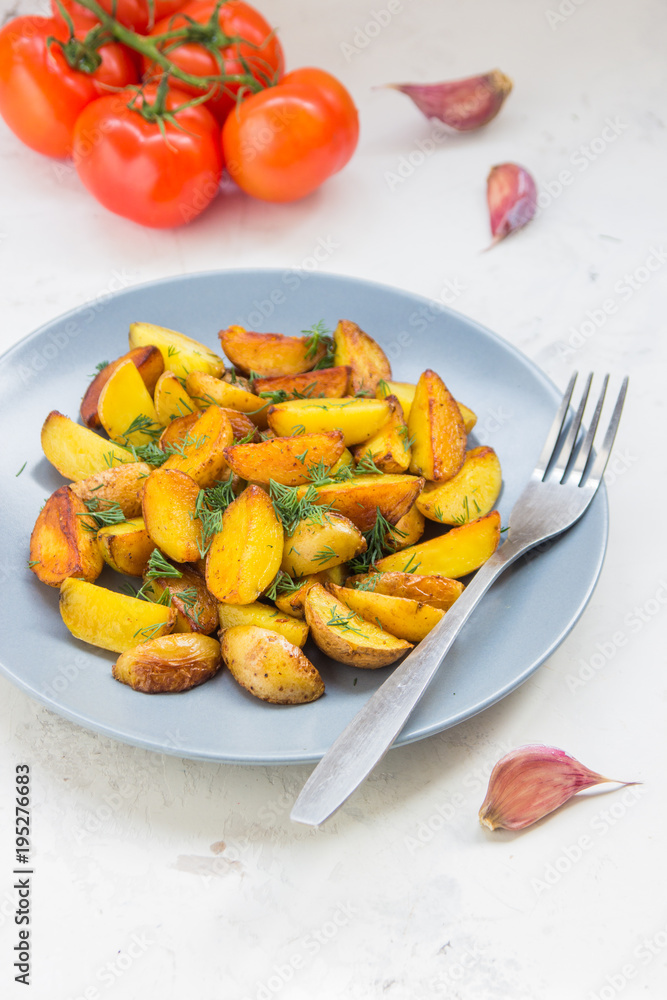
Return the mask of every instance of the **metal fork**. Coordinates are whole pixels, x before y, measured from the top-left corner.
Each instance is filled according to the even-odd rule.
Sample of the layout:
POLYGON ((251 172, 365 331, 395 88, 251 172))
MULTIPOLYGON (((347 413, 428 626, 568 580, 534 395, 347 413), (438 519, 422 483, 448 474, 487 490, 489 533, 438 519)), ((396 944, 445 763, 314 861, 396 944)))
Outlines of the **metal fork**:
POLYGON ((606 375, 588 430, 580 432, 593 376, 589 375, 579 404, 568 427, 566 422, 577 374, 570 381, 531 477, 511 511, 507 540, 477 572, 462 594, 439 623, 378 689, 328 750, 307 781, 291 812, 291 820, 311 825, 320 825, 345 802, 389 749, 437 671, 456 637, 483 596, 502 572, 530 549, 568 529, 584 514, 600 485, 616 434, 629 380, 624 378, 600 451, 595 455, 593 445, 609 379, 606 375))

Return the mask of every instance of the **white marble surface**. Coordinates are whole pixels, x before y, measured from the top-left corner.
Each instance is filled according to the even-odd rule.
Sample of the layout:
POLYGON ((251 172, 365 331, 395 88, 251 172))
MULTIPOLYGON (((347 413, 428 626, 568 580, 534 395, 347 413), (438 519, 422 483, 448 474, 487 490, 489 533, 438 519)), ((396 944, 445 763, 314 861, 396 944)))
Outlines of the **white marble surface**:
MULTIPOLYGON (((60 313, 116 288, 172 274, 232 266, 299 266, 323 237, 339 244, 321 268, 381 281, 435 298, 456 286, 455 308, 494 329, 536 361, 561 387, 574 367, 632 374, 631 391, 608 481, 611 512, 609 550, 599 586, 581 621, 559 650, 521 689, 491 710, 454 730, 390 753, 359 793, 319 832, 291 825, 288 809, 311 768, 216 766, 163 757, 102 739, 57 717, 0 678, 0 980, 3 998, 27 995, 12 979, 11 779, 16 762, 30 762, 34 787, 34 998, 264 1000, 357 998, 559 1000, 661 998, 667 987, 667 908, 664 891, 665 600, 664 532, 657 528, 665 486, 664 429, 666 251, 665 6, 657 0, 477 0, 403 0, 387 25, 364 46, 361 30, 385 4, 351 0, 262 0, 260 8, 279 24, 290 64, 322 64, 345 79, 360 106, 363 139, 353 163, 312 198, 295 205, 265 206, 238 196, 222 199, 192 227, 170 233, 142 230, 105 213, 81 189, 74 173, 22 148, 0 122, 2 349, 60 313), (581 798, 522 835, 484 833, 475 819, 491 766, 506 749, 531 741, 552 742, 613 777, 642 780, 636 790, 581 798), (455 78, 495 66, 513 76, 516 88, 499 119, 483 132, 443 143, 393 191, 385 178, 429 136, 431 127, 400 95, 370 89, 391 80, 455 78), (546 207, 527 230, 489 253, 484 178, 493 162, 523 162, 537 177, 546 207), (599 328, 581 325, 609 298, 618 307, 599 328), (609 120, 618 124, 614 141, 595 143, 609 120), (572 181, 558 194, 557 177, 567 170, 572 181), (661 267, 641 270, 657 248, 661 267)), ((0 10, 39 8, 2 0, 0 10)))

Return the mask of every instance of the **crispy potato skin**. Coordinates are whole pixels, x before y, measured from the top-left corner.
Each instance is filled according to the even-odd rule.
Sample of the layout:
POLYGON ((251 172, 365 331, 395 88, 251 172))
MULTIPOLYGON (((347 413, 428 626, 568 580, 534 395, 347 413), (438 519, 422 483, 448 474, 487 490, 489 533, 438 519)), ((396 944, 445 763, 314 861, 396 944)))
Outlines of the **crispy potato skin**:
POLYGON ((386 397, 386 401, 390 408, 390 416, 382 428, 366 442, 357 446, 354 451, 354 458, 358 463, 365 457, 369 456, 383 473, 400 474, 407 472, 410 464, 411 458, 407 425, 404 419, 402 409, 397 397, 391 395, 386 397))
MULTIPOLYGON (((393 394, 398 398, 402 408, 406 422, 409 417, 416 389, 416 384, 386 380, 378 384, 375 395, 379 399, 384 399, 393 394)), ((466 434, 470 434, 477 421, 477 416, 471 409, 461 402, 457 402, 464 423, 466 434)))
POLYGON ((379 381, 391 378, 391 364, 379 344, 356 324, 348 320, 340 320, 333 335, 334 345, 334 360, 336 365, 349 365, 352 370, 350 381, 350 389, 352 393, 365 392, 370 395, 374 394, 379 381))
POLYGON ((221 649, 224 662, 237 682, 257 698, 271 703, 292 705, 313 702, 324 694, 324 684, 319 673, 302 651, 277 632, 251 625, 242 625, 229 628, 221 635, 221 649))
POLYGON ((219 603, 218 608, 220 625, 222 632, 229 628, 244 625, 253 625, 276 632, 282 635, 292 644, 302 648, 308 637, 308 627, 304 621, 289 614, 281 613, 272 606, 258 602, 246 605, 235 605, 219 603))
POLYGON ((138 691, 149 694, 162 693, 176 693, 186 691, 211 679, 220 668, 222 660, 219 642, 212 637, 193 633, 181 633, 162 636, 145 642, 123 653, 112 667, 112 674, 114 678, 138 691))
POLYGON ((69 578, 63 581, 60 590, 60 613, 65 624, 74 637, 98 647, 120 653, 135 647, 150 633, 150 638, 171 632, 174 626, 175 616, 173 609, 157 605, 106 589, 82 580, 69 578))
POLYGON ((394 570, 424 575, 437 575, 455 579, 478 569, 495 551, 500 541, 500 516, 498 511, 493 511, 485 516, 449 531, 435 538, 387 556, 377 562, 376 568, 381 572, 394 570))
POLYGON ((430 576, 390 571, 362 574, 350 577, 345 582, 347 587, 356 588, 360 585, 376 593, 411 599, 424 604, 428 604, 444 611, 448 610, 464 590, 463 584, 456 580, 435 575, 430 576))
POLYGON ((396 524, 411 508, 424 485, 424 479, 405 475, 370 475, 360 476, 346 482, 329 484, 317 487, 317 502, 324 505, 332 504, 332 509, 346 516, 362 531, 368 531, 374 526, 378 506, 382 515, 392 524, 396 524))
POLYGON ((210 488, 218 479, 225 478, 228 469, 224 451, 231 443, 233 436, 231 423, 222 409, 213 405, 205 410, 191 427, 187 436, 181 443, 182 453, 171 455, 163 465, 163 469, 175 469, 187 474, 202 488, 210 488))
POLYGON ((309 482, 309 467, 323 461, 327 467, 335 466, 344 451, 343 435, 339 430, 325 433, 302 435, 298 437, 276 438, 267 441, 234 445, 225 449, 224 456, 231 469, 242 478, 251 481, 268 483, 271 479, 286 486, 296 486, 309 482))
POLYGON ((158 380, 164 369, 164 363, 160 352, 155 346, 147 345, 142 347, 135 348, 106 366, 97 374, 88 387, 80 405, 80 414, 85 425, 90 428, 96 430, 101 428, 98 412, 99 397, 106 383, 117 368, 125 361, 130 360, 136 367, 148 391, 152 395, 158 380))
POLYGON ((156 346, 162 354, 165 370, 171 371, 181 378, 185 378, 189 372, 195 370, 205 372, 216 377, 222 376, 225 371, 224 361, 206 346, 179 332, 149 323, 138 322, 130 324, 129 339, 131 348, 148 344, 156 346))
POLYGON ((373 669, 391 664, 413 647, 410 643, 397 638, 353 612, 341 601, 317 583, 309 588, 305 601, 305 617, 311 631, 311 636, 322 651, 339 662, 361 668, 373 669), (331 623, 332 618, 343 619, 345 623, 337 625, 331 623))
POLYGON ((318 433, 336 430, 343 431, 345 445, 349 446, 366 441, 380 429, 389 417, 390 407, 384 400, 362 399, 319 398, 317 399, 298 399, 272 405, 268 409, 268 424, 278 437, 288 437, 298 433, 318 433))
POLYGON ((199 418, 201 411, 197 410, 195 412, 178 417, 170 422, 165 428, 160 436, 158 444, 161 449, 164 449, 171 445, 180 445, 187 439, 193 426, 199 418))
POLYGON ((200 488, 191 477, 180 470, 159 468, 153 471, 145 482, 142 498, 143 519, 149 536, 166 555, 177 562, 194 562, 200 557, 201 521, 194 516, 200 488))
POLYGON ((268 405, 267 401, 258 397, 238 384, 234 384, 224 380, 215 378, 203 372, 193 371, 186 377, 186 389, 195 402, 202 408, 215 404, 222 408, 229 408, 247 415, 254 425, 261 429, 266 428, 268 405))
POLYGON ((170 593, 171 606, 176 614, 174 633, 195 632, 207 635, 217 630, 219 624, 218 615, 218 603, 208 590, 202 575, 189 565, 180 564, 175 567, 180 571, 182 577, 156 577, 146 585, 157 601, 166 590, 170 593), (191 594, 194 589, 196 595, 192 601, 183 598, 183 593, 191 594))
POLYGON ((223 513, 222 528, 214 537, 206 559, 206 582, 209 590, 220 602, 234 604, 249 604, 255 601, 271 583, 280 568, 283 548, 283 527, 276 517, 269 495, 259 486, 249 485, 223 513))
POLYGON ((305 396, 309 398, 321 397, 336 398, 344 397, 347 393, 351 367, 344 365, 326 369, 321 369, 296 375, 278 375, 254 379, 253 390, 255 394, 259 395, 264 392, 276 392, 281 390, 292 398, 299 398, 305 396))
POLYGON ((53 587, 59 587, 64 580, 74 575, 92 583, 100 574, 104 563, 97 545, 94 531, 87 530, 86 525, 91 523, 87 517, 88 511, 83 501, 66 485, 53 492, 38 517, 30 539, 30 552, 31 570, 41 582, 53 587))
POLYGON ((502 473, 499 460, 494 450, 486 445, 468 451, 462 469, 450 480, 442 484, 427 483, 415 504, 425 516, 434 521, 445 524, 461 524, 485 515, 493 509, 502 485, 502 473))
POLYGON ((292 535, 285 534, 281 569, 293 577, 302 577, 343 564, 366 550, 367 542, 357 527, 346 516, 331 512, 324 516, 321 525, 307 518, 299 522, 292 535))
POLYGON ((114 465, 133 462, 133 457, 130 452, 105 439, 93 431, 76 423, 58 411, 54 410, 48 414, 41 431, 41 445, 47 460, 66 478, 73 481, 78 481, 105 470, 114 465))
POLYGON ((95 499, 118 503, 127 519, 141 516, 141 496, 146 478, 152 472, 152 467, 145 463, 130 463, 108 468, 89 477, 71 484, 72 491, 83 500, 95 499))
POLYGON ((133 576, 141 577, 145 571, 149 558, 156 546, 148 535, 142 517, 137 517, 126 522, 102 528, 97 534, 97 541, 101 555, 106 563, 118 572, 133 576))
POLYGON ((329 584, 328 589, 349 608, 359 614, 369 622, 377 624, 396 637, 414 643, 420 642, 439 623, 445 612, 430 605, 402 597, 385 595, 377 592, 359 590, 329 584))
POLYGON ((153 401, 159 423, 165 426, 177 418, 198 412, 198 408, 172 371, 165 371, 159 377, 154 388, 153 401))
POLYGON ((125 361, 116 368, 104 386, 100 394, 98 404, 98 413, 101 424, 111 439, 123 445, 143 445, 151 442, 154 438, 146 429, 128 430, 137 418, 144 417, 150 420, 153 428, 158 428, 160 424, 150 395, 134 364, 130 361, 125 361))
POLYGON ((307 337, 291 337, 280 334, 251 332, 240 326, 232 326, 219 332, 219 337, 223 351, 235 367, 247 375, 253 370, 261 376, 286 376, 295 375, 311 370, 326 353, 326 346, 322 343, 311 353, 307 337))
POLYGON ((409 436, 413 439, 410 471, 433 481, 445 481, 452 478, 461 468, 465 459, 466 437, 465 426, 458 405, 440 377, 428 368, 421 376, 418 382, 408 421, 409 436))
POLYGON ((406 514, 402 516, 394 526, 396 534, 389 533, 385 540, 388 547, 397 551, 416 544, 423 535, 425 528, 425 518, 415 503, 406 514))

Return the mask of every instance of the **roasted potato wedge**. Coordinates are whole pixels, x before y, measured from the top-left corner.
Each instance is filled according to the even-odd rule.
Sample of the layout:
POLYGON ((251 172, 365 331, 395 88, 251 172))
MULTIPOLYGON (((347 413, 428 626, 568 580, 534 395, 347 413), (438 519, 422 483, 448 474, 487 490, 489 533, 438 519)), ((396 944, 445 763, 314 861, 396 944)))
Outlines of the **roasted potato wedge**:
POLYGON ((341 601, 317 582, 309 588, 305 600, 305 617, 311 631, 311 636, 322 651, 339 662, 361 668, 377 668, 393 663, 412 648, 412 644, 395 637, 351 610, 341 601))
POLYGON ((382 594, 411 599, 423 604, 428 604, 444 611, 448 610, 465 588, 459 581, 435 575, 427 576, 398 572, 372 572, 350 577, 345 581, 346 587, 360 588, 382 594))
POLYGON ((276 517, 269 495, 259 486, 250 485, 223 513, 221 530, 214 535, 206 560, 206 582, 209 590, 220 602, 234 604, 249 604, 255 601, 269 585, 279 570, 282 558, 283 544, 283 527, 276 517))
POLYGON ((226 477, 228 469, 224 451, 232 443, 233 435, 231 423, 221 408, 212 405, 204 411, 190 428, 187 437, 182 440, 178 446, 179 452, 170 456, 162 466, 164 470, 176 470, 186 473, 202 488, 208 488, 218 480, 226 477))
POLYGON ((403 411, 396 396, 387 396, 386 401, 390 408, 390 415, 387 421, 376 434, 362 444, 356 446, 354 453, 354 459, 358 462, 369 457, 382 472, 392 474, 399 474, 407 472, 411 461, 410 441, 406 422, 403 417, 403 411))
POLYGON ((113 466, 86 478, 72 483, 71 488, 74 493, 83 500, 98 500, 118 504, 128 520, 141 514, 141 496, 146 479, 153 468, 144 462, 113 466))
POLYGON ((76 495, 70 487, 64 486, 54 492, 48 500, 37 518, 30 540, 30 568, 40 581, 50 586, 59 587, 64 580, 73 576, 92 582, 100 575, 103 567, 103 560, 97 545, 88 511, 82 499, 76 495))
POLYGON ((174 632, 196 632, 209 635, 219 627, 218 603, 208 590, 203 577, 190 566, 183 564, 174 566, 181 576, 158 576, 144 583, 145 591, 151 594, 157 602, 167 590, 169 594, 170 606, 174 609, 176 616, 174 632))
POLYGON ((154 441, 161 427, 150 395, 137 369, 131 361, 126 361, 117 367, 101 391, 98 403, 98 413, 102 426, 112 440, 124 445, 143 445, 154 441))
POLYGON ((198 408, 193 413, 184 415, 173 420, 166 426, 161 435, 158 442, 159 447, 164 450, 170 447, 182 445, 184 441, 188 438, 192 427, 200 417, 201 412, 198 408))
POLYGON ((424 575, 434 574, 454 579, 465 575, 479 568, 495 552, 500 540, 500 515, 496 510, 485 516, 460 527, 453 528, 443 535, 387 556, 377 562, 376 569, 381 572, 392 571, 424 575))
POLYGON ((335 365, 347 365, 351 366, 350 391, 355 394, 364 392, 370 396, 374 395, 379 379, 391 379, 391 366, 384 352, 377 342, 362 330, 357 324, 347 320, 340 320, 333 335, 335 365))
POLYGON ((182 692, 204 683, 214 676, 222 664, 220 645, 216 639, 205 635, 190 633, 165 635, 145 642, 121 654, 111 670, 114 678, 138 691, 149 694, 182 692))
POLYGON ((376 433, 389 418, 390 408, 386 401, 373 399, 342 399, 320 398, 315 400, 307 399, 299 399, 273 405, 268 408, 268 424, 279 437, 287 437, 302 433, 318 433, 337 430, 343 431, 345 445, 348 446, 366 441, 376 433))
POLYGON ((83 580, 70 578, 63 581, 60 590, 60 612, 65 625, 76 638, 96 646, 120 653, 133 648, 142 642, 172 632, 175 620, 175 613, 173 609, 114 592, 83 580))
POLYGON ((152 345, 136 348, 102 368, 91 382, 82 400, 80 408, 80 414, 85 425, 92 429, 99 429, 101 425, 98 413, 98 407, 99 397, 104 386, 113 373, 123 362, 130 360, 135 365, 145 384, 148 392, 152 395, 159 377, 164 372, 164 363, 160 351, 152 345))
POLYGON ((338 513, 330 512, 323 516, 321 524, 308 518, 301 520, 291 535, 285 534, 281 569, 293 577, 303 577, 344 563, 366 550, 367 544, 362 534, 350 519, 338 513))
POLYGON ((198 412, 198 407, 183 387, 180 381, 172 371, 164 371, 158 379, 154 389, 153 402, 158 422, 165 426, 177 418, 198 412))
POLYGON ((420 642, 439 623, 445 612, 430 605, 406 598, 329 584, 328 589, 351 610, 357 612, 367 621, 378 625, 396 637, 414 643, 420 642))
POLYGON ((423 475, 426 479, 439 482, 451 479, 461 468, 465 459, 466 436, 465 427, 458 405, 438 375, 428 368, 421 376, 418 382, 408 422, 409 435, 412 440, 412 448, 410 470, 413 474, 423 475))
POLYGON ((251 332, 240 326, 232 326, 219 332, 219 337, 223 351, 235 367, 248 376, 252 370, 261 376, 295 375, 308 371, 323 358, 326 352, 326 343, 315 344, 307 337, 293 337, 280 334, 251 332))
POLYGON ((165 369, 171 371, 180 378, 185 378, 191 371, 200 371, 216 377, 222 376, 225 371, 224 361, 206 346, 179 332, 149 323, 137 322, 130 324, 129 339, 130 347, 153 345, 159 349, 162 355, 165 369))
POLYGON ((278 375, 254 379, 253 386, 254 393, 264 398, 264 394, 271 394, 273 402, 286 401, 291 398, 314 398, 319 397, 338 398, 346 396, 351 369, 349 366, 338 366, 332 368, 316 370, 296 375, 278 375))
POLYGON ((146 568, 149 558, 156 546, 146 531, 143 518, 138 517, 102 528, 97 532, 97 541, 102 558, 110 567, 118 572, 133 576, 142 576, 146 568))
POLYGON ((244 605, 219 604, 219 621, 222 631, 238 626, 251 625, 277 632, 282 635, 292 644, 302 648, 308 637, 308 626, 303 620, 281 612, 276 608, 259 602, 244 605))
POLYGON ((243 413, 229 408, 219 407, 228 418, 232 427, 234 441, 237 442, 252 436, 249 440, 257 442, 261 440, 258 429, 251 419, 243 413))
MULTIPOLYGON (((329 505, 337 512, 345 515, 362 531, 368 531, 374 526, 378 507, 383 516, 392 524, 396 524, 411 508, 424 485, 423 479, 406 475, 369 475, 338 483, 334 483, 316 487, 318 504, 329 505)), ((300 487, 298 496, 302 497, 307 487, 300 487)))
POLYGON ((185 473, 178 470, 160 468, 153 471, 145 482, 142 498, 142 509, 145 526, 150 537, 165 555, 177 562, 193 562, 199 559, 202 534, 200 521, 195 515, 200 489, 196 482, 185 473))
POLYGON ((386 546, 397 551, 416 544, 421 538, 425 529, 425 516, 417 509, 416 502, 407 513, 403 515, 393 527, 393 531, 388 532, 385 541, 386 546))
POLYGON ((44 453, 49 462, 65 477, 73 481, 78 481, 122 463, 134 463, 134 458, 130 452, 105 439, 93 431, 76 423, 59 412, 55 410, 49 413, 43 425, 41 433, 41 442, 44 453))
POLYGON ((312 702, 324 694, 324 684, 319 673, 299 647, 294 645, 279 633, 253 625, 240 625, 228 629, 221 635, 221 649, 224 662, 237 682, 254 696, 270 703, 295 705, 312 702))
POLYGON ((486 445, 468 451, 462 468, 453 478, 444 483, 427 483, 415 504, 423 514, 431 520, 450 525, 459 525, 481 517, 490 512, 494 507, 502 485, 502 473, 499 460, 494 450, 486 445))
POLYGON ((302 580, 300 585, 297 589, 289 592, 279 593, 275 599, 276 606, 283 612, 301 619, 305 618, 304 606, 305 598, 309 587, 316 583, 324 584, 331 582, 338 584, 344 583, 348 574, 343 564, 327 570, 309 575, 302 580))
POLYGON ((297 437, 277 438, 257 443, 239 444, 226 448, 224 456, 231 469, 244 479, 267 483, 272 480, 287 486, 300 485, 309 482, 309 467, 322 461, 328 467, 335 466, 344 451, 343 435, 339 430, 324 433, 305 434, 297 437))
MULTIPOLYGON (((417 384, 382 380, 378 384, 376 391, 376 398, 384 399, 393 394, 398 398, 402 408, 406 422, 409 417, 417 384)), ((462 402, 456 401, 465 425, 466 435, 471 432, 477 421, 476 414, 462 402)))
POLYGON ((203 408, 215 404, 222 408, 227 408, 235 410, 247 415, 258 428, 262 429, 267 426, 267 414, 269 403, 238 385, 211 376, 201 372, 192 371, 186 380, 186 389, 196 403, 203 408))

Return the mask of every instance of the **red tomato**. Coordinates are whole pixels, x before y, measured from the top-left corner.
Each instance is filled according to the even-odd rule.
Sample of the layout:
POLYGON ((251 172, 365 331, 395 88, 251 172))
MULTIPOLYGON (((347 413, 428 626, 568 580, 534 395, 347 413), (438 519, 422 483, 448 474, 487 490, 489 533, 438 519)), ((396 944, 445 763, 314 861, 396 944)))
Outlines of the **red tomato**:
POLYGON ((26 16, 8 22, 0 32, 0 113, 10 128, 27 145, 41 153, 56 157, 70 155, 74 125, 83 108, 110 88, 120 88, 138 80, 131 54, 122 46, 112 43, 101 48, 102 65, 92 74, 76 71, 69 66, 59 45, 47 46, 47 38, 51 36, 66 41, 69 36, 68 30, 55 20, 34 16, 26 16))
POLYGON ((223 128, 223 148, 228 171, 241 188, 253 196, 267 201, 284 202, 299 199, 313 191, 348 162, 357 145, 359 130, 357 110, 350 95, 340 82, 324 71, 316 68, 303 68, 287 74, 279 85, 248 97, 228 117, 223 128))
MULTIPOLYGON (((146 226, 166 228, 184 224, 202 212, 217 194, 222 173, 222 159, 217 122, 204 106, 195 106, 176 112, 175 117, 181 128, 164 120, 165 139, 157 123, 149 121, 127 106, 136 93, 127 91, 98 99, 86 107, 77 121, 74 136, 74 158, 77 171, 83 183, 99 202, 111 211, 146 226)), ((182 92, 171 90, 167 99, 167 110, 173 110, 191 98, 182 92)), ((156 86, 145 87, 146 97, 155 98, 156 86)))
MULTIPOLYGON (((240 59, 246 60, 252 76, 264 85, 280 80, 284 70, 283 50, 277 36, 271 34, 272 28, 260 13, 242 0, 228 0, 218 11, 218 23, 225 36, 243 38, 248 44, 240 43, 220 48, 225 73, 232 75, 247 73, 240 59)), ((195 76, 220 75, 220 67, 212 52, 198 43, 189 42, 168 50, 168 56, 180 69, 195 76)), ((216 0, 190 0, 175 16, 164 19, 156 24, 151 34, 158 35, 187 25, 186 16, 202 25, 209 22, 216 7, 216 0)), ((235 96, 239 89, 239 84, 229 84, 225 91, 209 100, 206 105, 222 123, 235 104, 235 96)), ((178 88, 199 95, 204 92, 177 81, 178 88)), ((148 72, 155 72, 155 68, 147 65, 148 72)))
MULTIPOLYGON (((148 0, 115 0, 115 16, 120 23, 141 33, 145 33, 156 21, 173 13, 183 6, 185 0, 154 0, 154 11, 151 17, 148 0)), ((64 8, 73 16, 97 23, 97 19, 90 11, 73 0, 60 0, 64 8)), ((114 0, 98 0, 101 7, 110 14, 114 12, 114 0)), ((54 18, 61 18, 57 0, 50 0, 54 18)))

